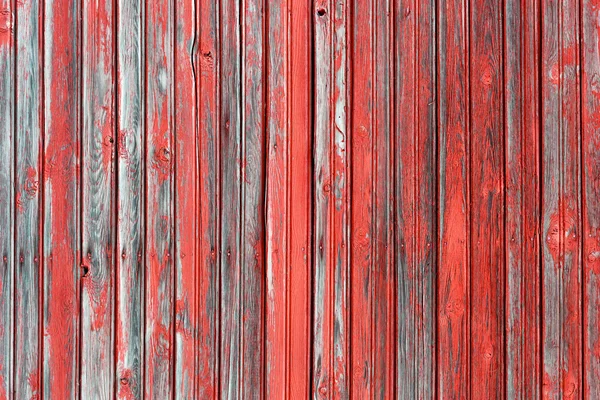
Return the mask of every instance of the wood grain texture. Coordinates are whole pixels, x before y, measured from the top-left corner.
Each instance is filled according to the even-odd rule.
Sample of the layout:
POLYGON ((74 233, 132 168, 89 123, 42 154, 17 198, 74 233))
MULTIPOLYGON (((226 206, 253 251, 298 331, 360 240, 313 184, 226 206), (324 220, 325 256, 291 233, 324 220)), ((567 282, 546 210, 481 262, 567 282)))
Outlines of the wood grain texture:
POLYGON ((15 274, 14 314, 24 316, 15 320, 14 355, 14 398, 32 398, 41 395, 41 343, 43 336, 39 329, 41 312, 39 290, 42 275, 41 248, 41 219, 42 159, 43 153, 42 130, 43 104, 40 92, 43 77, 42 73, 43 49, 40 39, 43 32, 40 15, 42 3, 36 1, 24 4, 19 3, 16 12, 17 21, 16 30, 17 67, 16 72, 16 145, 15 159, 16 167, 15 199, 16 213, 15 255, 19 261, 15 274))
POLYGON ((598 350, 600 346, 598 334, 600 295, 599 265, 600 247, 599 237, 600 231, 600 189, 598 178, 600 163, 600 110, 599 96, 600 36, 600 27, 597 21, 600 10, 600 2, 586 0, 581 2, 582 13, 581 49, 582 131, 582 151, 581 155, 582 181, 583 258, 583 269, 582 273, 583 285, 583 357, 584 385, 582 393, 585 398, 592 398, 600 396, 600 354, 598 350))
POLYGON ((162 2, 145 4, 145 64, 146 70, 145 89, 146 93, 145 124, 145 153, 146 191, 145 206, 146 216, 145 305, 144 396, 151 398, 170 398, 175 392, 175 260, 175 174, 176 144, 174 139, 176 130, 174 118, 175 110, 174 52, 175 46, 175 1, 162 2))
POLYGON ((582 393, 582 302, 581 258, 582 244, 580 148, 581 144, 580 101, 579 2, 572 0, 557 2, 542 1, 542 28, 543 32, 541 68, 542 122, 542 218, 543 252, 542 266, 543 282, 543 335, 543 396, 547 398, 565 398, 580 397, 582 393))
POLYGON ((116 137, 115 37, 114 4, 111 0, 83 4, 82 34, 83 56, 81 61, 82 87, 81 123, 82 165, 81 179, 82 201, 82 261, 83 275, 81 283, 81 396, 85 398, 112 399, 115 387, 113 378, 114 330, 114 294, 115 236, 116 183, 115 179, 116 137))
POLYGON ((145 143, 146 127, 144 119, 145 106, 145 59, 144 24, 145 18, 143 2, 136 0, 120 0, 117 6, 117 71, 116 75, 117 91, 117 148, 118 156, 116 161, 117 177, 117 226, 116 239, 117 257, 115 261, 115 295, 116 299, 115 316, 115 370, 117 385, 116 394, 119 399, 141 399, 144 391, 144 335, 145 305, 144 299, 145 277, 145 183, 145 143))
POLYGON ((536 1, 507 1, 505 5, 504 23, 505 37, 504 69, 505 173, 505 191, 506 294, 505 298, 506 356, 506 397, 541 398, 541 365, 540 367, 541 351, 540 345, 541 331, 540 229, 540 122, 539 85, 538 78, 540 63, 540 44, 538 40, 540 32, 540 3, 536 1))
POLYGON ((13 391, 14 377, 14 328, 14 305, 16 268, 14 232, 15 214, 16 209, 15 198, 15 143, 16 137, 15 126, 15 104, 16 82, 14 81, 16 52, 14 23, 16 11, 14 1, 4 0, 0 4, 0 223, 2 227, 0 231, 0 289, 0 398, 8 398, 13 391))
POLYGON ((0 0, 0 399, 80 399, 411 398, 595 398, 600 396, 598 326, 599 199, 598 72, 600 59, 599 0, 310 0, 94 0, 0 0))

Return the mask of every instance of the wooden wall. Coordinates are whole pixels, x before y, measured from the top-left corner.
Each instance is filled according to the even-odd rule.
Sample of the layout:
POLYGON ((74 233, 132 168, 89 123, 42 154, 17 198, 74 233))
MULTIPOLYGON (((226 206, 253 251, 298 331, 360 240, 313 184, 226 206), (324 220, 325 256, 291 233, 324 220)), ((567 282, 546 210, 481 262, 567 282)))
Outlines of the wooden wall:
POLYGON ((600 398, 600 0, 75 0, 0 0, 0 399, 165 399, 169 398, 384 399, 600 398))

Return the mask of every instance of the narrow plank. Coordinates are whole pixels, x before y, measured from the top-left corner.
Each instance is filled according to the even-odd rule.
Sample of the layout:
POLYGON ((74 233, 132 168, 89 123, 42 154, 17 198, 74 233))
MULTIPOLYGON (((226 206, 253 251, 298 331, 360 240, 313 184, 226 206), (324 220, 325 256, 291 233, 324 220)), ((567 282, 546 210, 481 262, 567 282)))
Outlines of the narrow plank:
POLYGON ((241 194, 242 198, 241 219, 241 316, 241 383, 240 397, 256 399, 264 397, 264 379, 265 355, 264 345, 265 239, 265 141, 266 126, 265 117, 266 105, 265 90, 266 84, 264 75, 266 50, 264 4, 264 0, 243 0, 241 5, 242 31, 242 125, 241 194))
POLYGON ((199 174, 198 185, 200 246, 198 250, 199 258, 197 277, 198 314, 197 331, 198 383, 197 398, 219 398, 219 315, 220 277, 219 268, 221 259, 220 236, 220 209, 221 205, 220 188, 220 145, 221 141, 219 99, 220 88, 219 83, 220 60, 221 56, 219 42, 219 11, 217 2, 210 1, 198 3, 199 52, 196 73, 199 80, 197 97, 198 105, 197 110, 199 122, 199 174))
POLYGON ((289 351, 287 366, 289 394, 293 398, 301 399, 310 397, 310 362, 312 338, 311 339, 312 275, 312 187, 312 134, 313 101, 312 94, 312 33, 311 29, 313 17, 311 2, 294 2, 288 5, 290 12, 288 23, 289 35, 288 43, 289 49, 289 109, 287 113, 289 120, 288 175, 290 224, 288 236, 289 260, 288 291, 289 295, 288 310, 287 347, 289 351))
POLYGON ((438 7, 438 50, 437 54, 438 132, 438 244, 437 305, 437 395, 443 395, 449 398, 468 398, 470 394, 469 365, 470 356, 469 341, 469 283, 470 271, 469 248, 470 232, 469 209, 469 129, 468 28, 465 24, 468 19, 467 3, 462 0, 453 0, 444 7, 438 7))
POLYGON ((582 248, 580 160, 580 105, 579 70, 580 66, 579 37, 579 0, 565 0, 560 2, 542 1, 542 114, 543 134, 542 138, 543 176, 542 196, 543 272, 543 397, 550 398, 582 397, 582 313, 581 254, 582 248))
POLYGON ((290 398, 289 376, 290 348, 288 339, 291 333, 288 329, 291 316, 288 307, 291 301, 290 295, 291 285, 290 278, 292 271, 290 241, 291 217, 290 190, 290 121, 290 77, 289 15, 287 0, 268 1, 266 14, 268 48, 267 61, 267 154, 266 245, 266 286, 265 290, 266 302, 266 397, 271 398, 290 398))
POLYGON ((81 144, 80 125, 80 40, 79 36, 81 15, 80 2, 73 0, 60 0, 44 3, 44 125, 43 200, 44 204, 43 219, 44 234, 43 241, 44 263, 43 286, 43 397, 67 399, 73 399, 79 397, 80 292, 81 279, 89 272, 81 258, 80 227, 80 148, 81 144))
POLYGON ((540 50, 539 35, 540 31, 539 10, 540 3, 536 0, 526 2, 510 0, 505 3, 504 16, 505 48, 504 61, 504 97, 506 140, 505 144, 506 180, 506 297, 505 305, 506 347, 506 396, 512 398, 541 398, 540 339, 541 335, 540 238, 540 172, 539 168, 540 156, 539 63, 540 50))
POLYGON ((351 170, 350 183, 351 209, 351 269, 349 280, 351 301, 349 305, 351 317, 350 341, 351 363, 350 398, 373 398, 373 367, 374 361, 373 347, 374 268, 372 253, 375 247, 373 242, 374 230, 373 220, 375 207, 373 203, 375 178, 374 166, 375 162, 374 142, 375 130, 374 114, 375 100, 374 57, 374 35, 375 25, 374 2, 355 0, 352 5, 353 17, 350 31, 352 47, 350 57, 352 61, 351 112, 351 153, 350 166, 351 170))
POLYGON ((380 399, 393 398, 396 392, 395 379, 396 375, 395 368, 396 349, 395 328, 395 289, 396 285, 394 259, 394 174, 395 144, 393 121, 394 114, 393 53, 393 0, 375 1, 374 28, 374 90, 375 94, 374 113, 374 165, 375 163, 373 238, 373 281, 374 288, 373 321, 374 327, 373 336, 373 398, 380 399))
POLYGON ((197 244, 197 228, 198 204, 197 200, 198 160, 196 112, 197 112, 196 91, 196 5, 194 0, 176 0, 175 5, 175 53, 174 57, 175 67, 175 180, 176 201, 175 218, 175 231, 176 251, 175 256, 176 298, 175 375, 175 399, 195 399, 196 377, 196 334, 197 318, 196 289, 197 285, 196 274, 198 269, 197 244))
POLYGON ((314 195, 313 236, 314 287, 313 314, 313 369, 312 398, 344 398, 349 395, 348 384, 349 345, 348 338, 348 314, 349 242, 348 211, 349 197, 348 182, 349 178, 347 161, 349 157, 346 138, 348 121, 346 113, 348 89, 346 82, 348 65, 347 52, 347 28, 348 9, 346 3, 318 0, 313 5, 314 21, 314 96, 315 102, 313 174, 314 195))
POLYGON ((175 31, 175 18, 174 1, 146 4, 145 42, 146 84, 146 141, 145 145, 146 157, 145 161, 146 177, 146 222, 145 340, 144 391, 145 397, 167 399, 174 395, 175 353, 175 323, 174 319, 175 303, 175 222, 174 165, 177 154, 176 150, 174 113, 175 109, 174 59, 175 31))
POLYGON ((145 220, 144 216, 145 198, 145 141, 144 62, 145 58, 143 25, 145 20, 143 2, 139 0, 119 0, 117 18, 117 73, 116 80, 118 97, 117 102, 118 115, 117 126, 118 137, 117 180, 118 184, 117 197, 117 234, 116 243, 118 254, 116 261, 116 334, 115 332, 117 395, 118 399, 139 399, 143 398, 144 370, 144 335, 145 307, 144 298, 145 276, 144 266, 145 254, 145 220))
POLYGON ((40 197, 42 170, 42 94, 41 90, 43 51, 40 1, 34 1, 26 3, 17 3, 16 18, 17 49, 16 94, 16 200, 15 206, 16 220, 16 256, 19 262, 15 277, 14 314, 16 318, 15 325, 14 358, 14 394, 15 398, 33 398, 41 396, 41 331, 40 285, 42 273, 41 252, 41 195, 40 197))
POLYGON ((106 399, 114 398, 114 303, 115 217, 115 161, 116 157, 115 132, 116 111, 115 86, 115 37, 114 4, 112 0, 101 0, 96 2, 83 3, 82 38, 83 49, 82 60, 82 173, 81 177, 82 205, 82 264, 87 273, 82 277, 81 299, 81 396, 85 398, 106 399))
POLYGON ((583 371, 585 371, 583 392, 584 398, 596 398, 600 396, 600 341, 598 335, 598 327, 600 323, 600 200, 600 185, 597 179, 600 168, 600 95, 599 77, 600 63, 600 26, 597 22, 600 10, 600 0, 583 0, 582 5, 581 37, 582 75, 582 152, 583 202, 582 206, 583 230, 583 349, 583 371))
POLYGON ((241 334, 242 317, 241 312, 241 261, 243 256, 241 248, 242 188, 243 184, 242 175, 242 109, 242 67, 240 63, 242 52, 241 45, 241 30, 240 0, 226 0, 220 2, 219 14, 220 38, 219 54, 220 102, 219 134, 220 138, 220 160, 222 160, 219 173, 220 189, 220 231, 221 235, 220 262, 220 336, 219 367, 220 389, 219 397, 230 399, 240 397, 242 360, 240 355, 242 351, 241 334))
POLYGON ((14 184, 15 180, 14 160, 15 150, 15 80, 15 34, 14 19, 16 12, 14 1, 8 0, 1 0, 0 5, 0 224, 4 227, 0 231, 0 253, 2 258, 0 268, 0 399, 9 398, 13 392, 14 370, 13 362, 14 308, 13 302, 15 287, 15 274, 16 266, 14 242, 15 204, 14 184))
MULTIPOLYGON (((397 90, 395 124, 396 172, 396 202, 397 233, 396 246, 397 256, 396 265, 398 277, 397 289, 398 363, 398 397, 430 398, 434 396, 435 384, 435 349, 430 346, 435 341, 435 279, 436 249, 434 245, 436 230, 436 151, 435 46, 435 18, 433 2, 411 1, 398 1, 396 8, 397 29, 407 33, 399 37, 397 44, 396 64, 397 90)), ((453 147, 449 152, 457 151, 453 147)))
POLYGON ((504 294, 505 290, 504 279, 504 141, 503 104, 503 33, 501 4, 494 0, 477 0, 470 3, 470 71, 469 75, 471 95, 470 102, 471 129, 470 150, 470 188, 470 220, 471 226, 470 249, 471 302, 470 343, 470 360, 471 395, 476 398, 503 398, 505 386, 504 370, 505 366, 504 357, 504 294))

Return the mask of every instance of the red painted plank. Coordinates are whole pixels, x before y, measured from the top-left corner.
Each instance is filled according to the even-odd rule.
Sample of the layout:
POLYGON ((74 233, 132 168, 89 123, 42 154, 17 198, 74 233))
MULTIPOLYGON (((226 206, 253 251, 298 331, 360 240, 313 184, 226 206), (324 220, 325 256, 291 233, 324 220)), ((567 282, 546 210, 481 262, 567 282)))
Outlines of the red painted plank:
POLYGON ((506 395, 510 397, 541 398, 541 370, 540 363, 541 355, 540 340, 541 336, 540 233, 540 113, 538 76, 540 63, 540 45, 538 41, 540 30, 539 10, 540 4, 537 0, 525 1, 510 1, 505 2, 504 93, 506 137, 505 148, 506 173, 505 177, 506 221, 505 241, 506 249, 506 298, 505 302, 506 328, 506 395))
POLYGON ((470 288, 470 263, 469 250, 470 232, 469 203, 470 189, 468 177, 470 172, 469 154, 469 101, 468 46, 469 42, 467 2, 456 0, 438 9, 438 47, 437 70, 438 122, 438 242, 437 302, 437 333, 436 350, 438 365, 436 378, 438 394, 454 398, 466 398, 470 396, 470 328, 469 324, 470 288))
POLYGON ((40 192, 42 188, 42 111, 43 103, 40 94, 42 79, 43 46, 40 39, 42 35, 40 2, 35 1, 27 3, 18 3, 16 13, 16 44, 17 48, 16 93, 16 185, 16 216, 15 255, 19 263, 15 276, 14 317, 15 330, 14 337, 14 398, 30 398, 41 395, 41 350, 42 332, 40 332, 41 320, 40 284, 42 275, 41 250, 41 215, 42 205, 40 192))
POLYGON ((175 284, 175 211, 175 183, 174 168, 176 153, 174 112, 175 112, 174 56, 175 36, 174 2, 168 1, 146 4, 145 15, 145 73, 146 112, 145 117, 146 135, 145 139, 146 205, 145 300, 144 397, 169 399, 175 392, 175 284))
POLYGON ((219 338, 220 310, 219 306, 220 290, 220 261, 222 256, 220 246, 220 211, 221 205, 220 182, 220 146, 221 142, 219 104, 220 87, 219 82, 220 77, 219 10, 216 3, 212 2, 207 5, 202 3, 197 7, 198 15, 196 29, 199 46, 196 76, 199 81, 197 97, 197 109, 199 125, 199 135, 197 139, 199 164, 198 194, 199 206, 199 259, 197 275, 198 319, 196 327, 197 353, 197 398, 219 398, 219 338))
MULTIPOLYGON (((374 3, 370 1, 354 1, 352 10, 355 17, 352 21, 351 36, 352 49, 351 56, 352 62, 351 157, 350 161, 351 171, 350 188, 352 205, 351 210, 351 245, 350 258, 351 262, 350 287, 351 300, 349 305, 351 313, 350 341, 351 345, 351 363, 350 398, 371 398, 373 394, 373 346, 374 268, 372 255, 374 246, 373 239, 374 234, 373 217, 374 177, 374 112, 374 48, 373 40, 374 32, 374 3)), ((336 136, 336 145, 341 141, 336 136)))
POLYGON ((470 364, 471 396, 479 399, 504 398, 504 293, 505 256, 504 251, 504 137, 503 84, 503 42, 502 9, 496 0, 477 0, 469 4, 470 15, 470 61, 470 143, 470 250, 470 316, 470 364))
POLYGON ((542 191, 543 279, 543 382, 542 395, 547 398, 581 397, 582 390, 582 294, 581 271, 582 229, 581 212, 580 113, 579 70, 580 66, 579 33, 579 0, 564 0, 560 2, 542 1, 542 20, 543 39, 541 44, 542 60, 542 161, 543 167, 541 174, 543 181, 542 191))
POLYGON ((82 37, 83 52, 82 57, 82 134, 81 198, 82 220, 82 267, 87 270, 82 279, 81 294, 81 397, 86 398, 111 398, 114 392, 114 288, 116 186, 115 181, 116 136, 115 61, 115 39, 114 2, 109 0, 83 4, 82 37))
POLYGON ((80 2, 72 0, 44 1, 44 79, 42 96, 44 104, 43 214, 43 297, 43 379, 42 397, 72 399, 79 397, 80 349, 80 290, 81 280, 89 271, 86 267, 80 251, 81 238, 80 225, 81 198, 80 163, 81 127, 80 113, 81 79, 79 62, 81 58, 80 47, 79 23, 81 16, 80 2))
POLYGON ((600 9, 600 2, 595 0, 583 0, 581 5, 582 9, 581 55, 582 69, 581 83, 582 97, 582 153, 581 157, 582 179, 583 257, 583 379, 584 385, 582 394, 586 398, 595 398, 600 396, 600 343, 598 335, 600 300, 600 236, 600 186, 597 179, 600 163, 600 110, 598 78, 600 63, 600 27, 598 20, 600 9))

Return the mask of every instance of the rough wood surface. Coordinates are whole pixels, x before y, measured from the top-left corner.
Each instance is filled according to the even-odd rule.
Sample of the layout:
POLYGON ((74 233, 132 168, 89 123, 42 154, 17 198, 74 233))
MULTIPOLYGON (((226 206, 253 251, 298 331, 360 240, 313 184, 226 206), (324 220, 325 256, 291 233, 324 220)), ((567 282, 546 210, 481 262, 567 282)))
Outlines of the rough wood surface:
POLYGON ((25 398, 92 399, 393 398, 599 398, 600 346, 598 335, 600 295, 600 169, 599 134, 600 2, 596 0, 321 0, 303 1, 281 0, 0 0, 0 400, 25 398))

